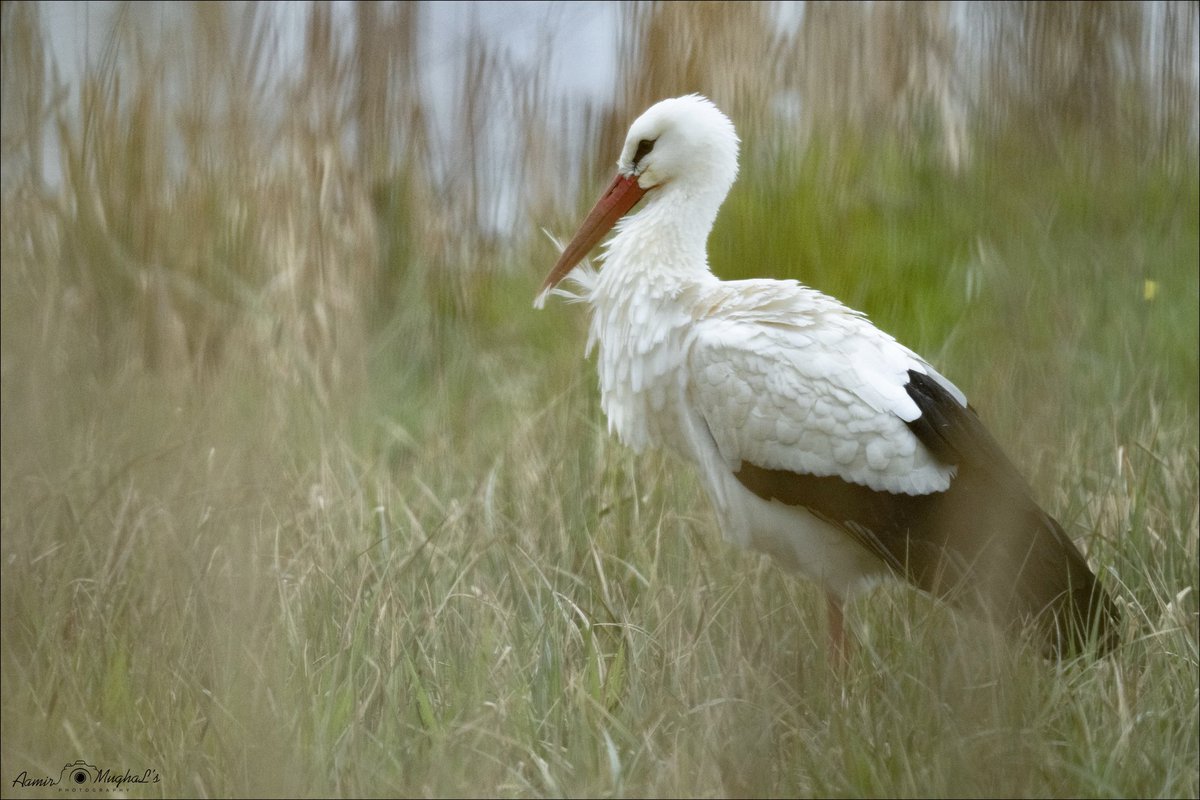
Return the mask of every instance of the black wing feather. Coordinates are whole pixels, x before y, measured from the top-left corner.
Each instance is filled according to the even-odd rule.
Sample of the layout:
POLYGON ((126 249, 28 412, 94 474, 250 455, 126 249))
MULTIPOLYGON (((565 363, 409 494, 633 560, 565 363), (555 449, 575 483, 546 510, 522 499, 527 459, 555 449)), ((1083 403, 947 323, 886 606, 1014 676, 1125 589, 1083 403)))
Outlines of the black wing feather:
POLYGON ((907 392, 921 410, 921 416, 907 425, 937 459, 956 466, 957 473, 948 490, 920 496, 878 491, 837 478, 770 469, 743 462, 736 478, 758 496, 800 506, 846 531, 896 571, 922 589, 974 609, 1012 628, 1037 627, 1047 651, 1064 656, 1078 651, 1094 635, 1102 652, 1116 646, 1119 612, 1060 525, 1036 504, 1029 487, 972 410, 961 406, 934 378, 910 370, 907 392))

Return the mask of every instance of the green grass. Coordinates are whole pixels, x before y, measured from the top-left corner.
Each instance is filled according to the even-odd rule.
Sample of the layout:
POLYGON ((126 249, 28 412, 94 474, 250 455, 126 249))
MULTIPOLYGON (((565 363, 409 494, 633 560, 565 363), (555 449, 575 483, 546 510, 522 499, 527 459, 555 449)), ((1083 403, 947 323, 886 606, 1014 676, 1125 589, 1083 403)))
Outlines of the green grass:
MULTIPOLYGON (((752 148, 709 246, 722 277, 797 277, 858 307, 957 381, 1124 608, 1123 646, 1105 661, 1054 664, 902 585, 883 586, 852 605, 847 618, 856 644, 844 673, 828 664, 822 593, 758 556, 724 544, 691 469, 659 453, 636 458, 606 433, 580 307, 529 308, 554 252, 542 241, 426 254, 428 211, 401 201, 378 203, 375 227, 356 217, 363 206, 326 204, 305 168, 254 160, 253 140, 230 166, 217 157, 163 189, 122 183, 126 171, 69 177, 61 195, 24 189, 5 195, 3 209, 0 572, 0 793, 38 796, 11 783, 18 773, 53 776, 77 758, 119 770, 157 769, 163 781, 129 795, 667 796, 1195 796, 1200 789, 1198 680, 1200 208, 1195 160, 1165 170, 1094 150, 1070 160, 1014 146, 984 149, 958 173, 895 148, 775 154, 752 148), (186 329, 185 364, 169 360, 173 320, 186 329), (143 224, 105 225, 132 195, 143 224), (175 311, 155 300, 158 279, 166 280, 175 311)), ((127 127, 115 124, 72 152, 156 158, 117 147, 127 127)), ((335 159, 326 166, 354 198, 355 175, 335 159)), ((786 132, 740 130, 746 143, 787 141, 786 132)))
MULTIPOLYGON (((1197 788, 1195 228, 1177 222, 1166 240, 1079 222, 995 240, 990 290, 968 301, 953 262, 941 281, 903 281, 910 256, 889 247, 912 219, 878 211, 853 249, 873 266, 843 279, 894 319, 891 329, 945 361, 1031 475, 1041 497, 1085 546, 1126 610, 1125 646, 1107 661, 1053 666, 901 587, 883 589, 855 604, 850 619, 859 646, 844 677, 832 673, 824 655, 821 595, 758 557, 724 545, 690 471, 658 455, 636 459, 605 434, 576 309, 526 310, 535 275, 494 281, 490 315, 459 321, 398 318, 371 342, 366 392, 326 402, 231 365, 196 388, 131 367, 99 378, 70 366, 75 330, 50 322, 6 270, 3 478, 4 772, 56 773, 73 759, 159 769, 163 793, 618 795, 1189 795, 1197 788), (1065 286, 1051 268, 1112 271, 1141 252, 1161 285, 1190 287, 1143 300, 1140 277, 1065 286), (1183 363, 1146 365, 1144 358, 1183 353, 1183 363)), ((911 234, 933 262, 956 233, 911 234)), ((1170 213, 1195 220, 1195 197, 1170 213)), ((814 265, 811 282, 841 273, 814 265)), ((793 254, 817 245, 797 234, 793 254)))

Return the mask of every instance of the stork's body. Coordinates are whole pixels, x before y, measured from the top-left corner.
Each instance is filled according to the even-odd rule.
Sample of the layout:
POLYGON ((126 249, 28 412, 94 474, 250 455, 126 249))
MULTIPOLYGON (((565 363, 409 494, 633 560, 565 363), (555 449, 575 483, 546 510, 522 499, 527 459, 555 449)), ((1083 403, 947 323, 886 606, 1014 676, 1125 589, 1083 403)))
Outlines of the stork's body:
POLYGON ((1081 556, 1056 522, 1038 508, 1024 482, 979 422, 960 391, 918 356, 839 302, 790 280, 719 281, 709 270, 705 244, 716 214, 737 173, 737 137, 729 120, 704 98, 691 96, 660 102, 641 116, 630 129, 615 179, 547 279, 544 291, 552 289, 616 222, 601 272, 582 272, 580 297, 592 307, 589 350, 597 346, 602 404, 612 431, 635 450, 664 445, 695 464, 727 539, 768 553, 819 583, 829 594, 834 645, 841 646, 840 609, 842 600, 882 575, 896 574, 935 594, 956 600, 1012 627, 1036 624, 1049 651, 1072 651, 1092 632, 1107 646, 1113 640, 1116 612, 1081 556), (650 198, 640 213, 616 221, 647 193, 650 198))

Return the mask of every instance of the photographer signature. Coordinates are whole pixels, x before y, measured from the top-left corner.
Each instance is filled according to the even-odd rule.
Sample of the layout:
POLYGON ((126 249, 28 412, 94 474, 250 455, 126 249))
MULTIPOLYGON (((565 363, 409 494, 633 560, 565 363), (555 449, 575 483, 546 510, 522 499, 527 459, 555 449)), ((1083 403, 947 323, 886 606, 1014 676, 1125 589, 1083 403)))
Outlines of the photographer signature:
POLYGON ((127 769, 122 772, 115 772, 108 768, 101 769, 81 759, 69 764, 65 765, 57 779, 49 777, 30 777, 26 771, 22 771, 12 782, 13 787, 29 788, 58 786, 63 783, 68 787, 81 787, 87 784, 106 784, 108 789, 117 790, 128 784, 141 784, 160 783, 161 777, 156 770, 147 769, 140 773, 134 773, 127 769))

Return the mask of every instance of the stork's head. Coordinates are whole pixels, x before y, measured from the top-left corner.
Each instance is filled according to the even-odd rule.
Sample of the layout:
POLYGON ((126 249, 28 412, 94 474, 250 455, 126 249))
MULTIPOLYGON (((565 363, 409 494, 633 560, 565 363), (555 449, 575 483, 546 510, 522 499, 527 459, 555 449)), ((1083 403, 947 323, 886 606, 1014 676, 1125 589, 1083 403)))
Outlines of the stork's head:
POLYGON ((541 297, 561 281, 626 213, 644 196, 676 194, 684 196, 702 212, 714 215, 736 177, 739 141, 731 121, 707 98, 693 94, 657 102, 635 120, 628 133, 617 164, 618 173, 588 215, 543 284, 541 297))

